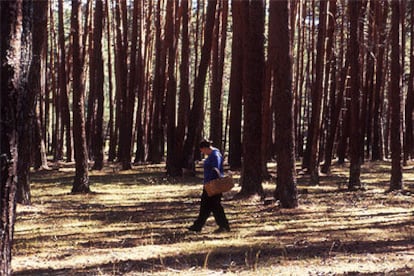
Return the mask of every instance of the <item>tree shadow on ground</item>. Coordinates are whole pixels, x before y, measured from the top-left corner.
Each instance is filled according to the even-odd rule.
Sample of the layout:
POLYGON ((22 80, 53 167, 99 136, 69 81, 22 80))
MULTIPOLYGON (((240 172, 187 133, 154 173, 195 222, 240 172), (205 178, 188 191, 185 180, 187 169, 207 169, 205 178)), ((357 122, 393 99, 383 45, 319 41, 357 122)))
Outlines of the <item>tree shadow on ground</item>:
MULTIPOLYGON (((272 247, 263 245, 257 246, 241 246, 219 247, 207 252, 199 253, 183 253, 142 260, 129 260, 91 266, 73 269, 37 269, 24 271, 15 273, 14 276, 33 275, 97 275, 101 274, 122 275, 129 273, 152 272, 169 271, 189 271, 196 268, 203 268, 217 271, 230 272, 234 272, 246 269, 253 269, 258 266, 267 264, 270 259, 277 259, 281 263, 291 260, 299 259, 303 260, 317 258, 325 259, 334 257, 338 254, 352 255, 367 254, 374 254, 386 252, 398 253, 402 247, 405 247, 413 241, 409 240, 397 240, 395 241, 363 241, 344 243, 337 241, 331 241, 312 243, 298 243, 290 245, 277 247, 272 247)), ((384 272, 380 270, 364 274, 353 272, 349 272, 344 275, 379 275, 384 272)), ((407 273, 413 269, 408 268, 406 270, 400 269, 390 270, 386 273, 407 273)))
MULTIPOLYGON (((317 259, 325 260, 339 256, 345 256, 373 254, 398 255, 401 250, 407 249, 411 250, 414 238, 412 224, 413 214, 412 195, 375 193, 387 181, 382 179, 370 184, 368 192, 349 192, 338 188, 338 183, 344 180, 343 176, 334 177, 324 176, 321 186, 314 188, 309 186, 305 177, 299 178, 298 187, 300 191, 308 190, 299 194, 299 209, 280 209, 277 204, 265 205, 261 202, 250 202, 246 200, 232 200, 235 190, 227 194, 223 203, 231 224, 232 232, 219 235, 213 234, 214 220, 210 219, 200 234, 187 233, 186 227, 197 217, 202 183, 201 177, 168 178, 161 169, 148 172, 142 167, 127 171, 91 175, 91 182, 96 188, 96 192, 88 195, 71 195, 61 188, 72 183, 71 172, 35 173, 33 189, 36 193, 33 206, 19 211, 18 222, 24 226, 16 231, 15 248, 16 256, 24 260, 26 254, 35 254, 39 252, 47 252, 44 262, 53 259, 55 268, 35 264, 28 268, 20 267, 13 275, 117 275, 159 272, 192 271, 204 268, 223 272, 254 271, 258 265, 264 267, 269 264, 289 266, 290 262, 300 260, 310 263, 317 259), (150 254, 146 257, 126 256, 117 261, 108 257, 93 265, 80 265, 67 268, 58 265, 61 260, 66 260, 67 250, 59 246, 73 247, 76 253, 69 253, 80 258, 94 258, 88 255, 91 251, 109 255, 111 251, 124 249, 141 250, 147 246, 155 246, 178 250, 161 253, 156 257, 150 254), (199 246, 183 252, 180 248, 184 243, 186 247, 194 244, 199 246)), ((371 276, 383 271, 373 269, 371 276)), ((399 267, 391 272, 400 272, 399 267)), ((265 191, 271 194, 273 188, 265 191)))

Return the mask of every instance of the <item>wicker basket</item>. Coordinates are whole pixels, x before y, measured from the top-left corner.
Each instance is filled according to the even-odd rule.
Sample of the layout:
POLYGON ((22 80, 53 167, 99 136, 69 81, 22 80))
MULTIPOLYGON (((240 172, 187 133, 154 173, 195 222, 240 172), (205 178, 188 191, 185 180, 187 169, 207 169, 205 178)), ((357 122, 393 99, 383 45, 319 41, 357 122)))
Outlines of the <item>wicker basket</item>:
POLYGON ((230 176, 226 176, 224 177, 218 178, 211 181, 205 184, 205 189, 208 195, 209 196, 213 196, 222 193, 230 191, 234 186, 233 178, 230 176))

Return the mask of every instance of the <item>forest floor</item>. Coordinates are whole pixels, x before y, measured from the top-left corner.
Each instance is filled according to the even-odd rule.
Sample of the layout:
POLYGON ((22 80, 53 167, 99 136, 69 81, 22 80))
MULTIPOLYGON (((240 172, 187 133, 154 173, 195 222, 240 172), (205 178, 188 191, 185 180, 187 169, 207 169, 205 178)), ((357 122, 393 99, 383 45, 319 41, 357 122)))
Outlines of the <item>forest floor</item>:
MULTIPOLYGON (((273 202, 266 204, 258 199, 238 200, 232 198, 241 189, 238 185, 223 197, 223 205, 231 225, 231 232, 213 235, 216 225, 211 216, 201 233, 193 233, 186 230, 198 214, 202 177, 201 169, 195 177, 167 178, 163 165, 134 166, 132 170, 120 171, 113 165, 108 165, 103 171, 90 171, 91 195, 70 195, 74 172, 73 164, 63 164, 51 171, 32 172, 32 206, 17 206, 12 265, 14 275, 261 275, 414 275, 414 164, 404 167, 405 191, 387 193, 390 176, 390 162, 379 162, 363 164, 361 179, 366 186, 366 191, 348 192, 346 188, 348 173, 348 166, 333 166, 331 175, 322 175, 319 186, 310 186, 308 176, 298 173, 299 207, 295 209, 283 209, 273 202)), ((275 187, 274 181, 264 182, 264 188, 270 199, 275 187)), ((271 163, 268 168, 274 173, 275 167, 271 163)), ((234 175, 237 184, 239 175, 234 175)))

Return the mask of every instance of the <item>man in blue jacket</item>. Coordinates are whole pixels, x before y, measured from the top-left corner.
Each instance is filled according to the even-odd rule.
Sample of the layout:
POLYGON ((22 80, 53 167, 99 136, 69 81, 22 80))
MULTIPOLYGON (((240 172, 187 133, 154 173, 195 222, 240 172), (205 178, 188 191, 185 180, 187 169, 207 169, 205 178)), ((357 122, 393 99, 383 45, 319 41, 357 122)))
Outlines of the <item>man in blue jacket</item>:
MULTIPOLYGON (((188 229, 191 231, 200 232, 211 212, 213 212, 215 220, 219 227, 214 233, 230 232, 229 224, 221 204, 221 200, 222 194, 220 194, 209 197, 203 185, 203 190, 201 198, 200 208, 199 215, 196 221, 188 229)), ((204 161, 203 168, 204 166, 204 185, 210 181, 218 178, 223 176, 223 158, 221 152, 216 148, 212 147, 211 142, 207 140, 201 141, 199 146, 200 150, 203 154, 208 156, 204 161)))

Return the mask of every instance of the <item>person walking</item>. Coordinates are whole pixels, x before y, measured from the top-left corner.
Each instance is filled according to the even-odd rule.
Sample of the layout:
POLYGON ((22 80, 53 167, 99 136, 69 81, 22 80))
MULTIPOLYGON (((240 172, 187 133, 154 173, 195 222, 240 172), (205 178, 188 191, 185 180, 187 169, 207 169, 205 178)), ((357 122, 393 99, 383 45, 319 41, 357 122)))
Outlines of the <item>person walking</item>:
POLYGON ((205 189, 205 184, 212 180, 216 179, 223 176, 223 159, 222 155, 218 149, 212 146, 211 141, 206 140, 202 140, 199 145, 201 153, 208 156, 204 161, 203 166, 204 170, 203 191, 201 197, 200 209, 198 217, 192 225, 187 229, 191 231, 200 232, 211 212, 213 213, 215 220, 219 227, 214 233, 230 232, 229 223, 224 212, 224 210, 221 204, 221 200, 222 194, 216 195, 209 197, 205 189))

